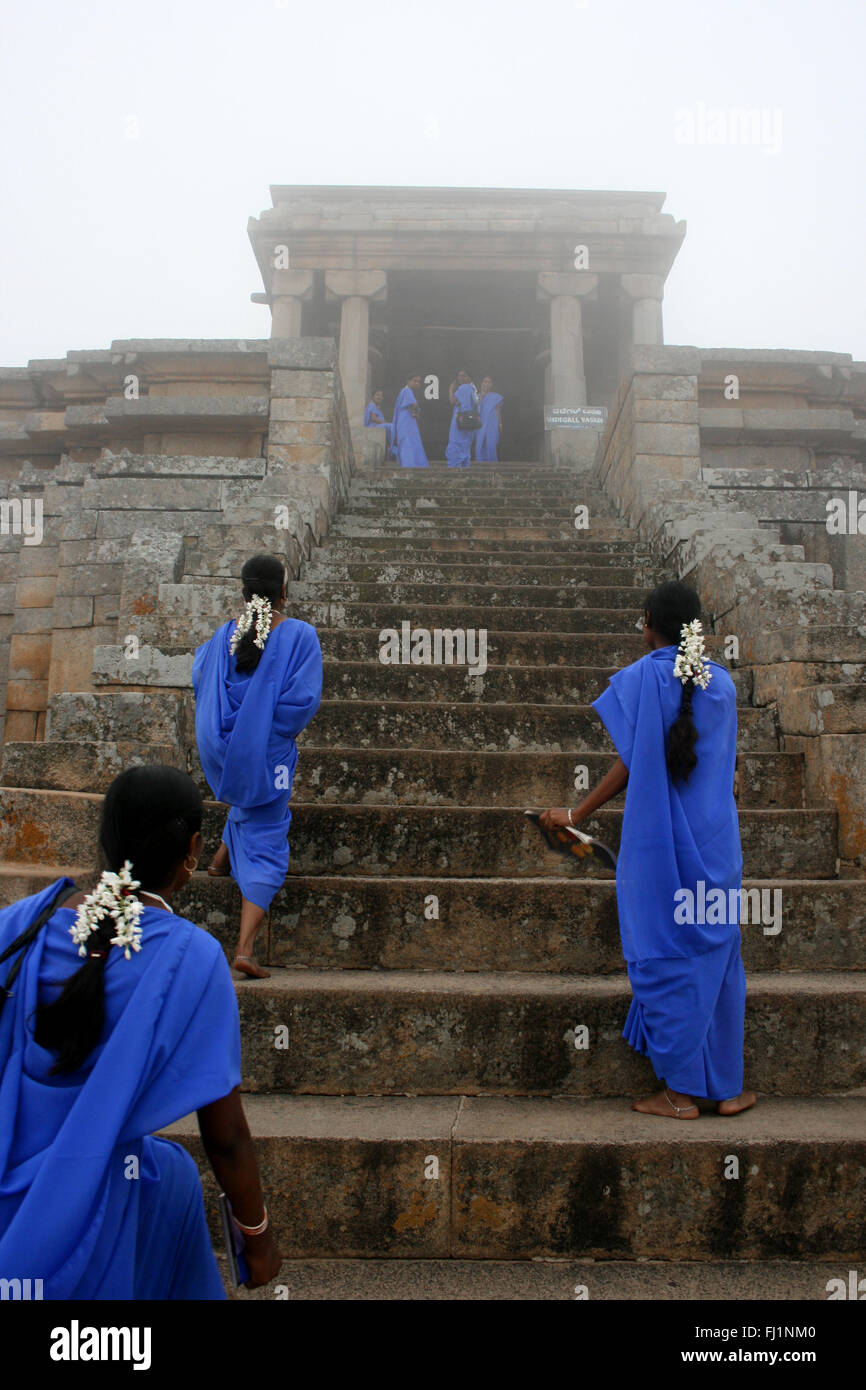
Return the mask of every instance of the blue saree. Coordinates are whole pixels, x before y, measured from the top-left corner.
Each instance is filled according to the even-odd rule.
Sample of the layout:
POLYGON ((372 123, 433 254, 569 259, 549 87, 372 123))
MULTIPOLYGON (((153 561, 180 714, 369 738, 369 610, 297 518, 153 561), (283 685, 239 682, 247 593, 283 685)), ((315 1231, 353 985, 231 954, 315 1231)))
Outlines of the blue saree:
POLYGON ((498 461, 498 445, 500 434, 497 408, 503 401, 503 396, 495 392, 491 391, 480 395, 479 400, 479 411, 482 422, 481 429, 476 432, 475 457, 477 461, 498 461))
MULTIPOLYGON (((224 953, 215 939, 189 921, 147 904, 141 918, 142 949, 127 962, 119 949, 111 949, 105 964, 106 1019, 100 1042, 77 1072, 50 1076, 55 1056, 34 1043, 32 1018, 37 1004, 57 997, 54 987, 82 964, 69 932, 76 910, 58 907, 31 945, 0 1020, 0 1277, 42 1279, 44 1299, 85 1300, 223 1299, 225 1295, 208 1234, 198 1169, 189 1154, 177 1144, 153 1137, 153 1131, 223 1097, 240 1084, 240 1035, 236 997, 224 953)), ((66 878, 0 912, 0 952, 36 919, 66 878)))
POLYGON ((635 1050, 649 1057, 660 1080, 683 1094, 719 1100, 737 1096, 742 1091, 745 979, 740 953, 739 900, 742 860, 736 804, 733 795, 737 731, 736 690, 726 669, 711 661, 712 677, 707 688, 694 690, 692 710, 697 733, 697 765, 686 782, 672 780, 666 764, 666 737, 680 710, 682 685, 673 674, 676 645, 653 651, 612 677, 608 688, 593 704, 629 771, 617 874, 617 899, 623 951, 634 996, 622 1034, 635 1050), (723 911, 700 910, 714 889, 723 911), (696 909, 687 917, 683 905, 689 894, 696 909))
POLYGON ((457 403, 453 408, 448 442, 446 448, 446 459, 448 467, 456 468, 469 467, 470 463, 472 443, 475 432, 470 430, 461 430, 457 423, 458 412, 468 412, 477 409, 477 394, 474 387, 470 382, 457 387, 454 393, 457 403))
POLYGON ((412 415, 412 407, 417 405, 416 397, 410 387, 405 386, 396 399, 392 427, 392 443, 400 466, 406 468, 424 468, 430 466, 421 437, 417 419, 412 415))
POLYGON ((239 674, 229 647, 235 620, 230 620, 196 650, 193 668, 196 737, 202 768, 215 798, 231 806, 223 835, 228 850, 232 874, 244 898, 266 911, 285 879, 289 861, 290 797, 299 752, 294 739, 318 711, 322 690, 322 653, 315 629, 303 621, 287 619, 273 627, 254 672, 239 674))
POLYGON ((391 452, 393 430, 392 424, 386 421, 380 408, 371 400, 365 408, 363 423, 365 427, 373 427, 384 428, 386 433, 386 458, 391 452))

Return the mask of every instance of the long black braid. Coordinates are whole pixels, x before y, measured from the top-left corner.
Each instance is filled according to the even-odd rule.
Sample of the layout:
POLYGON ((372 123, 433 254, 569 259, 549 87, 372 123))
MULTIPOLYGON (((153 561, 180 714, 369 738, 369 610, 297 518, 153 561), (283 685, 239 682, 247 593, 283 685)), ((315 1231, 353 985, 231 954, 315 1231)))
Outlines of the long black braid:
MULTIPOLYGON (((682 626, 701 617, 700 599, 696 591, 682 581, 669 581, 656 587, 646 599, 645 610, 650 627, 673 644, 680 645, 682 626)), ((694 681, 689 679, 683 683, 680 711, 669 732, 667 744, 667 765, 674 780, 687 781, 698 761, 695 749, 698 735, 692 712, 692 703, 695 687, 694 681)))

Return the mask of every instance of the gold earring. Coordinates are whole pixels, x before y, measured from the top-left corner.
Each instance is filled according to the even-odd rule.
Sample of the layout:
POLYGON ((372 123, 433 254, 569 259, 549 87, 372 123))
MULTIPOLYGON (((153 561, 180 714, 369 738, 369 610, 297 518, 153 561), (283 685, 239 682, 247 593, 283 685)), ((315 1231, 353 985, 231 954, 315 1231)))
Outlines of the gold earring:
POLYGON ((184 866, 191 877, 197 868, 199 860, 197 859, 193 861, 192 868, 189 864, 185 858, 184 862, 184 866))

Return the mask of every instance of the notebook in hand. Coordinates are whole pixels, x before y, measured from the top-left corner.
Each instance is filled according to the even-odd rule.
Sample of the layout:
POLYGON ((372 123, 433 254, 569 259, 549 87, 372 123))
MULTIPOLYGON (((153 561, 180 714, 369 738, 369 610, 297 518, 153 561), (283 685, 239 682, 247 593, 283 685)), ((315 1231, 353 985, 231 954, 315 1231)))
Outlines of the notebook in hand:
POLYGON ((228 1263, 230 1281, 233 1288, 238 1288, 249 1279, 249 1273, 244 1253, 244 1243, 242 1234, 238 1229, 233 1219, 231 1205, 225 1193, 219 1193, 218 1202, 222 1223, 226 1254, 228 1263))
POLYGON ((594 857, 606 868, 616 870, 617 856, 612 849, 602 842, 572 826, 564 826, 549 830, 541 824, 540 812, 528 810, 523 813, 538 829, 551 849, 565 856, 573 856, 579 859, 594 857))

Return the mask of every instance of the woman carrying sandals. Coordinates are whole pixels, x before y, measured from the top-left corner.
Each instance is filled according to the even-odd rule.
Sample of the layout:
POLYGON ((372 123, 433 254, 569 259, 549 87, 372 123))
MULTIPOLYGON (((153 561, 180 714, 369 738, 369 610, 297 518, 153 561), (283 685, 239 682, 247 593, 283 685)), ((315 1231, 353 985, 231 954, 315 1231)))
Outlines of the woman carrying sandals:
POLYGON ((85 896, 67 876, 0 913, 0 1278, 42 1280, 40 1297, 63 1300, 217 1300, 226 1298, 208 1232, 198 1169, 185 1149, 152 1133, 196 1110, 205 1151, 242 1235, 251 1288, 275 1278, 281 1264, 268 1221, 253 1147, 240 1099, 240 1028, 234 987, 223 950, 216 939, 172 910, 171 898, 189 882, 202 849, 202 797, 190 776, 170 766, 128 768, 111 784, 105 796, 99 840, 106 867, 94 892, 85 896))
POLYGON ((323 671, 321 650, 316 630, 308 623, 284 616, 287 587, 286 569, 278 557, 259 553, 246 562, 240 572, 245 608, 240 619, 227 621, 195 654, 192 677, 195 696, 195 728, 202 769, 215 798, 231 806, 220 847, 208 871, 212 876, 232 875, 241 890, 242 900, 239 941, 232 965, 242 973, 259 979, 270 976, 254 959, 255 938, 275 895, 285 881, 289 860, 290 797, 298 756, 296 736, 313 719, 321 700, 323 671))
POLYGON ((698 1119, 697 1099, 715 1100, 719 1114, 734 1115, 755 1105, 755 1093, 743 1090, 745 976, 740 953, 739 903, 742 857, 736 804, 733 795, 737 734, 736 689, 726 669, 705 657, 698 595, 686 584, 671 581, 655 588, 646 600, 643 630, 649 653, 611 678, 609 687, 593 704, 620 754, 615 765, 575 810, 549 809, 540 819, 548 829, 582 821, 626 788, 621 844, 617 866, 617 901, 622 944, 633 997, 622 1035, 637 1052, 648 1056, 663 1087, 657 1094, 633 1102, 633 1110, 674 1119, 698 1119))

